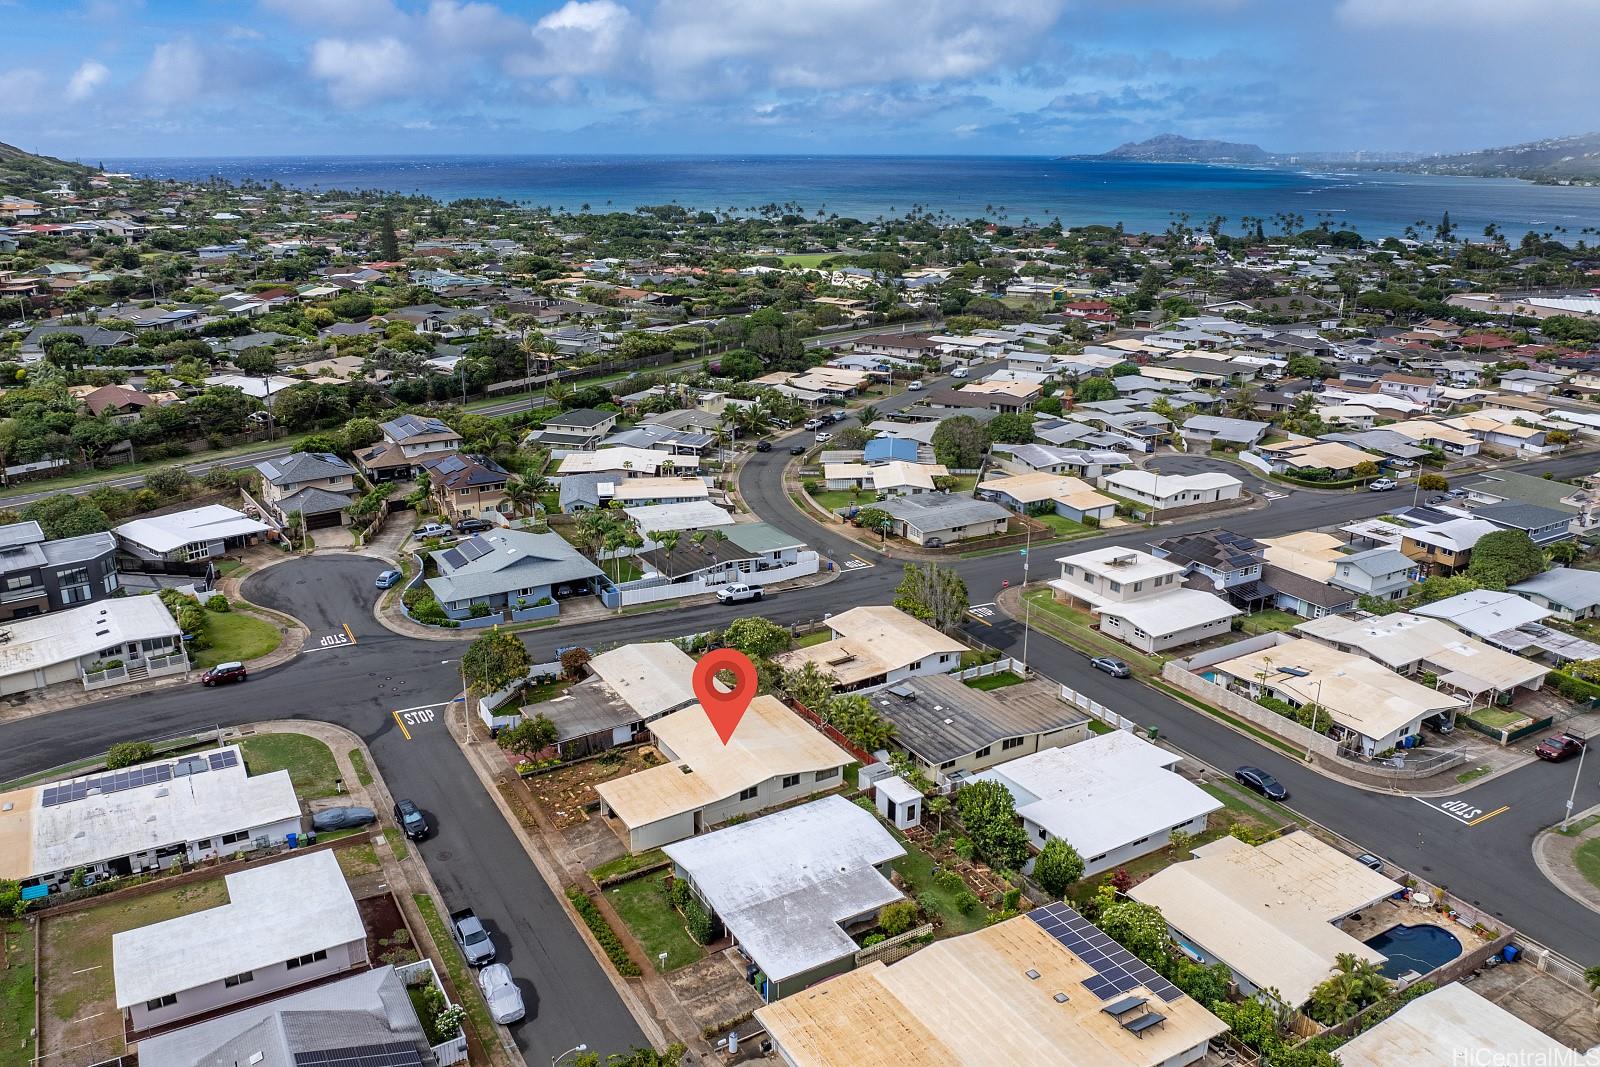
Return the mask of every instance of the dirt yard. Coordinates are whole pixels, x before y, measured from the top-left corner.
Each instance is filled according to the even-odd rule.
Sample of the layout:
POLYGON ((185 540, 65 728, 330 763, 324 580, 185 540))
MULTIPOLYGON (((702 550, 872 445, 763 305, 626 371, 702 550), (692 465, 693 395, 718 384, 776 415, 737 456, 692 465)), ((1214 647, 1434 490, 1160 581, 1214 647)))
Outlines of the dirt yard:
POLYGON ((526 779, 524 784, 556 828, 565 829, 585 822, 588 818, 585 808, 600 801, 593 787, 599 783, 623 776, 662 763, 664 759, 653 746, 646 745, 626 749, 614 750, 603 755, 526 779))
POLYGON ((112 935, 227 903, 226 883, 220 878, 178 886, 172 889, 105 903, 80 911, 40 919, 43 938, 40 977, 42 999, 40 1053, 46 1067, 96 1062, 123 1052, 123 1020, 116 1007, 112 960, 112 935))

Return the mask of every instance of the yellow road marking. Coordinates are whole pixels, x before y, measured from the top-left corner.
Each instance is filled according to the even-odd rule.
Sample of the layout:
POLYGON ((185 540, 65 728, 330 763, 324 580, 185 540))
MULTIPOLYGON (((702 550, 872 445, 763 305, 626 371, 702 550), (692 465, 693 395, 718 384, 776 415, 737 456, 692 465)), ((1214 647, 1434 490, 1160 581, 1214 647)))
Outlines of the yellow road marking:
POLYGON ((351 629, 347 623, 341 624, 344 632, 351 644, 356 644, 357 642, 351 629))
POLYGON ((1510 805, 1504 805, 1499 808, 1482 815, 1466 824, 1470 827, 1474 827, 1508 810, 1510 805))
POLYGON ((392 714, 404 737, 408 741, 412 739, 410 733, 401 717, 399 710, 394 710, 392 714))
POLYGON ((992 627, 993 624, 985 619, 969 611, 966 616, 972 620, 986 626, 992 627))

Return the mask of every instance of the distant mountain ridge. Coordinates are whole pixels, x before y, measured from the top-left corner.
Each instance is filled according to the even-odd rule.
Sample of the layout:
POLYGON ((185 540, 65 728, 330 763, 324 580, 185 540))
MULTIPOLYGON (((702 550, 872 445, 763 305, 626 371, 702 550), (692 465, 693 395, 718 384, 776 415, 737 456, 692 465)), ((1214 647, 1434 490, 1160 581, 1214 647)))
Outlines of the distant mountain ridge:
POLYGON ((1101 155, 1084 157, 1094 159, 1154 162, 1261 163, 1273 161, 1276 157, 1255 144, 1231 142, 1212 139, 1195 139, 1175 134, 1162 134, 1140 142, 1129 142, 1101 155))
POLYGON ((33 154, 0 141, 0 194, 23 195, 29 192, 38 192, 42 185, 49 185, 64 180, 80 179, 96 172, 94 168, 52 157, 33 154))
POLYGON ((1590 132, 1468 152, 1423 157, 1405 169, 1429 173, 1520 178, 1535 180, 1600 179, 1600 132, 1590 132))

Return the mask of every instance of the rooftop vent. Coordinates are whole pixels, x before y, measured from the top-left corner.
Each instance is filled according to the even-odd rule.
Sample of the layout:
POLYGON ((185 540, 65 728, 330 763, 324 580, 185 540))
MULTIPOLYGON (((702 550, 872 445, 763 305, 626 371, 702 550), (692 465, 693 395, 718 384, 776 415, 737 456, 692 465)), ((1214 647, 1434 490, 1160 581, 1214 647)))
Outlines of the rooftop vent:
POLYGON ((1067 994, 1063 992, 1057 992, 1053 998, 1057 1003, 1065 1004, 1070 1000, 1067 994))
POLYGON ((686 764, 684 764, 679 767, 681 773, 685 774, 685 775, 693 773, 692 768, 686 764))
POLYGON ((1040 977, 1040 973, 1035 969, 1029 968, 1025 973, 1026 977, 1032 980, 1038 980, 1040 977))

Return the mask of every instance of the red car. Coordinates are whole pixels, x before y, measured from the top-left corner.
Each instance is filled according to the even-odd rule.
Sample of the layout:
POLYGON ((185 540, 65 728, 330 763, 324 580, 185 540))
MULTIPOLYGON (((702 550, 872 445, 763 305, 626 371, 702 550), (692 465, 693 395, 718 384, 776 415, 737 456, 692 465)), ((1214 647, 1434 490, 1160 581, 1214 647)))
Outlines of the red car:
POLYGON ((1559 762, 1578 754, 1586 747, 1586 739, 1575 735, 1564 733, 1544 739, 1536 746, 1535 753, 1538 758, 1554 762, 1559 762))

